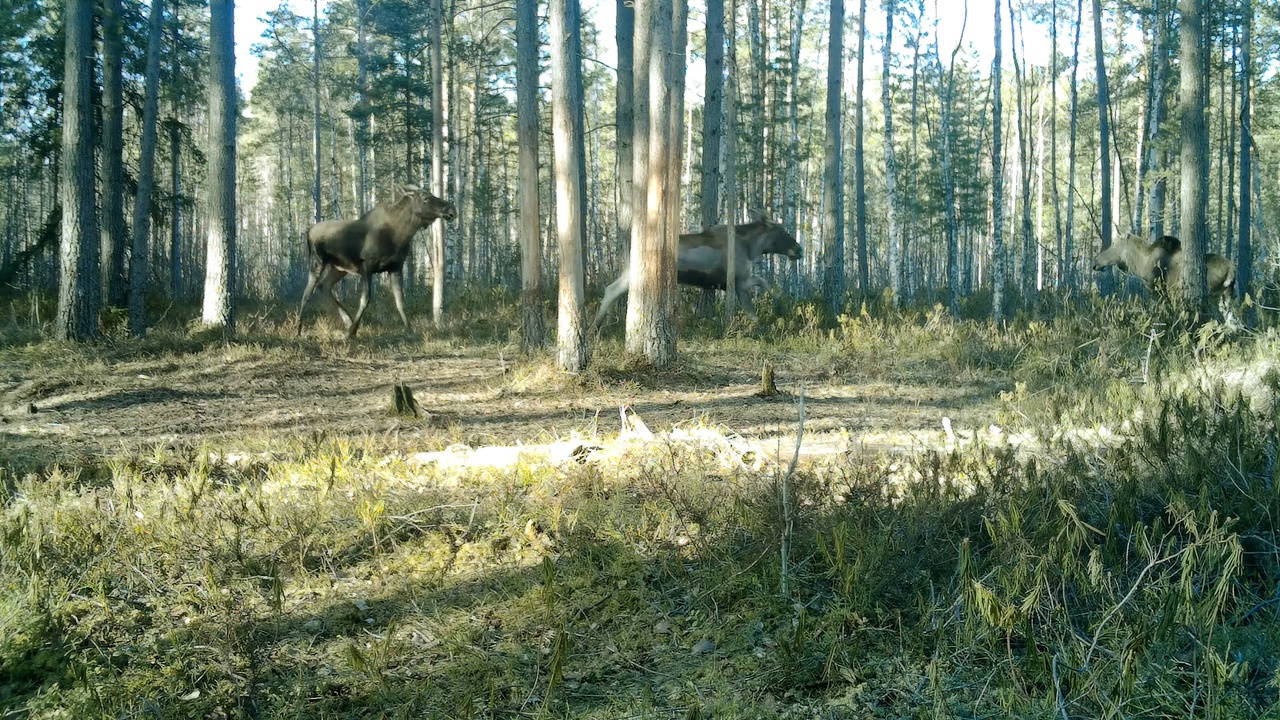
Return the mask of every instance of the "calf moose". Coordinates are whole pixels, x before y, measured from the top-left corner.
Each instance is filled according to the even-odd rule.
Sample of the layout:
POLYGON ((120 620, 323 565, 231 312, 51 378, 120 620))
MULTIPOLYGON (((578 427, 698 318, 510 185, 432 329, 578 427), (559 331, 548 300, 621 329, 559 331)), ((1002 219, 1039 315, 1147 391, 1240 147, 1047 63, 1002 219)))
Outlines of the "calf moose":
POLYGON ((372 275, 389 273, 391 290, 396 308, 407 332, 410 326, 404 310, 401 282, 401 274, 414 234, 437 219, 453 220, 456 216, 455 205, 416 188, 402 189, 390 202, 381 202, 359 219, 352 221, 333 220, 316 223, 304 235, 310 262, 309 278, 298 310, 297 334, 301 336, 303 312, 313 292, 318 286, 334 304, 347 329, 348 338, 354 338, 370 298, 372 275), (332 289, 347 274, 359 275, 361 281, 360 304, 353 319, 332 289))
MULTIPOLYGON (((1171 236, 1163 236, 1149 243, 1139 236, 1130 234, 1118 240, 1098 254, 1093 261, 1094 271, 1100 271, 1111 266, 1117 266, 1122 270, 1138 276, 1149 288, 1176 291, 1182 284, 1184 256, 1179 239, 1171 236)), ((1229 293, 1234 286, 1235 274, 1233 265, 1227 258, 1215 253, 1207 253, 1205 257, 1208 294, 1216 296, 1229 293)))

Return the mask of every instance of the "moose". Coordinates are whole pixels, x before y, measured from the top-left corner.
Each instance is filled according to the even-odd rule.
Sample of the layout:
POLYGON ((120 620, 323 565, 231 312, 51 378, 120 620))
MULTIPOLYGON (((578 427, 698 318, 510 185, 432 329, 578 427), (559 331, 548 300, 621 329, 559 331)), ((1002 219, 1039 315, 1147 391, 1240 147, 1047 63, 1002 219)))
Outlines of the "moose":
MULTIPOLYGON (((1111 266, 1118 266, 1121 270, 1136 275, 1149 287, 1173 291, 1180 287, 1182 282, 1184 257, 1180 241, 1176 237, 1162 236, 1149 243, 1139 236, 1130 234, 1118 240, 1095 257, 1093 261, 1094 271, 1101 271, 1111 266)), ((1205 257, 1208 293, 1215 296, 1228 294, 1234 286, 1235 278, 1234 268, 1228 259, 1216 253, 1207 253, 1205 257)))
MULTIPOLYGON (((796 261, 802 257, 802 250, 793 236, 779 223, 771 221, 762 211, 752 211, 752 222, 735 225, 735 275, 737 300, 749 317, 756 318, 750 292, 767 287, 764 280, 751 275, 751 264, 763 254, 779 254, 796 261)), ((727 279, 728 225, 708 226, 698 233, 680 234, 677 259, 677 281, 681 284, 709 289, 726 289, 727 279)), ((617 279, 607 286, 594 320, 597 326, 618 298, 630 289, 630 265, 623 268, 617 279)))
POLYGON ((355 221, 330 220, 316 223, 304 235, 310 263, 308 280, 298 312, 297 334, 301 336, 303 312, 312 293, 318 287, 330 298, 347 329, 348 338, 354 338, 370 300, 373 275, 387 272, 396 309, 407 332, 410 326, 404 309, 401 275, 413 235, 437 219, 453 220, 457 215, 454 205, 418 188, 403 188, 392 200, 381 202, 355 221), (361 282, 359 306, 353 319, 334 292, 334 286, 348 274, 358 275, 361 282))

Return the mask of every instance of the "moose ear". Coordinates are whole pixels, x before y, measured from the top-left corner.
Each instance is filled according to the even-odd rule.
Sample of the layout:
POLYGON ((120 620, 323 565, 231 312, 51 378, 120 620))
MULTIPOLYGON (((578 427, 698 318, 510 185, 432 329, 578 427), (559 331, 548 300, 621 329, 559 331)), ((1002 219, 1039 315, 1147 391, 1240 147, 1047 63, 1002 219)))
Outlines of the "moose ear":
POLYGON ((748 215, 751 222, 767 222, 769 219, 768 213, 762 208, 754 207, 749 209, 748 215))

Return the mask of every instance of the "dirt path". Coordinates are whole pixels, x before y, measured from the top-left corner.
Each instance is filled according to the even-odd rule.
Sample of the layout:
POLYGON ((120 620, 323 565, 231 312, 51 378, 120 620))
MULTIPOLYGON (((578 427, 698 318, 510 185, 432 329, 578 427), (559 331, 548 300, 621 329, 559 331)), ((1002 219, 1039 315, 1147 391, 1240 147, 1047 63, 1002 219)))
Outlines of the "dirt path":
MULTIPOLYGON (((291 438, 330 437, 377 438, 408 452, 428 452, 461 443, 472 447, 553 442, 573 434, 610 437, 620 431, 619 406, 629 405, 655 433, 699 422, 725 429, 766 446, 792 445, 797 412, 793 397, 758 398, 759 366, 744 353, 723 350, 687 353, 678 371, 666 374, 595 371, 581 378, 562 376, 543 364, 514 364, 494 348, 395 351, 376 358, 369 352, 327 351, 299 343, 274 347, 234 346, 152 359, 121 358, 79 366, 9 360, 0 364, 0 448, 29 460, 86 461, 159 444, 261 450, 291 438), (389 412, 393 384, 408 383, 427 416, 417 419, 398 418, 389 412)), ((1000 391, 1008 387, 1001 378, 877 381, 833 377, 815 356, 797 354, 776 359, 778 387, 790 393, 806 385, 806 443, 812 452, 860 445, 893 447, 943 439, 943 417, 957 429, 984 427, 997 420, 1000 391)))

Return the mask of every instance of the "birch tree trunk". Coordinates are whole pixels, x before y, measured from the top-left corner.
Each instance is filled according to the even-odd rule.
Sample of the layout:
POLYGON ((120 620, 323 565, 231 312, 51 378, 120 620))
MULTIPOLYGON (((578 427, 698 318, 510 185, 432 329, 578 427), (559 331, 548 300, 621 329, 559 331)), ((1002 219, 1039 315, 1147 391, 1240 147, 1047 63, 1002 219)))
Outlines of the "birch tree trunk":
MULTIPOLYGON (((442 42, 444 17, 442 0, 431 0, 431 38, 430 57, 432 81, 431 192, 439 198, 447 198, 444 170, 444 84, 442 42)), ((445 227, 443 222, 434 222, 430 227, 432 242, 432 301, 433 323, 438 329, 444 322, 446 267, 445 227)), ((451 149, 458 140, 457 135, 451 135, 451 149)))
POLYGON ((99 266, 100 242, 97 231, 96 198, 91 96, 92 70, 92 31, 93 3, 89 0, 67 0, 65 11, 65 41, 60 192, 62 203, 60 262, 60 278, 55 334, 59 340, 89 340, 98 337, 98 316, 100 304, 99 266))
POLYGON ((144 337, 147 328, 146 297, 148 274, 148 238, 150 231, 150 210, 154 179, 154 167, 157 132, 159 73, 159 60, 163 18, 163 0, 152 0, 150 10, 148 47, 147 52, 141 144, 139 159, 138 187, 133 216, 133 231, 130 263, 129 324, 131 336, 144 337))
POLYGON ((517 37, 517 85, 519 161, 519 240, 521 252, 522 301, 521 328, 522 350, 531 354, 542 346, 545 336, 539 255, 538 183, 538 153, 539 147, 537 106, 538 58, 536 0, 518 0, 516 9, 517 37))
POLYGON ((235 293, 236 211, 236 152, 238 108, 234 72, 234 31, 233 26, 234 0, 211 0, 210 5, 209 153, 208 164, 209 190, 207 194, 207 249, 202 320, 205 325, 220 326, 226 338, 234 337, 235 329, 234 298, 235 293))

